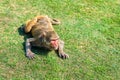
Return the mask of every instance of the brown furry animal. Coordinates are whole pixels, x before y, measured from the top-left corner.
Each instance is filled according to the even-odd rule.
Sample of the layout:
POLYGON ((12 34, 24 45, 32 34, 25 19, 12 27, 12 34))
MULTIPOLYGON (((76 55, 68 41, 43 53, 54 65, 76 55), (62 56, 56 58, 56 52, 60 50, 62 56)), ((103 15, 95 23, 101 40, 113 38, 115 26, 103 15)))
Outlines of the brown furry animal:
POLYGON ((31 59, 32 58, 34 58, 34 54, 31 50, 31 46, 43 47, 48 49, 50 50, 54 50, 58 53, 59 57, 60 57, 64 59, 70 57, 63 51, 64 43, 62 40, 61 41, 58 35, 55 31, 52 25, 56 24, 60 24, 60 21, 55 19, 51 19, 47 16, 38 16, 33 19, 28 21, 27 21, 25 26, 24 29, 25 32, 28 33, 32 34, 33 38, 28 38, 26 41, 26 48, 25 46, 26 50, 26 56, 31 59))

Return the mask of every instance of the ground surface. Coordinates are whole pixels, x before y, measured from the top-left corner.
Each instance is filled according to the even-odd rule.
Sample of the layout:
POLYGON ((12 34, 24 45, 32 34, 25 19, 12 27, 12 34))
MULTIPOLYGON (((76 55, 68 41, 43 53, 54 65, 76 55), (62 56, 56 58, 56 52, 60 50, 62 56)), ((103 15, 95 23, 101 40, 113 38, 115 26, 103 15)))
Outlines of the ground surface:
POLYGON ((0 80, 36 80, 120 80, 120 24, 120 0, 0 0, 0 80), (25 43, 24 37, 18 29, 24 22, 36 16, 37 15, 47 15, 53 18, 57 18, 61 21, 61 25, 58 25, 54 26, 55 30, 57 31, 61 38, 61 39, 65 41, 65 52, 69 54, 70 58, 65 60, 60 59, 53 51, 48 54, 44 51, 43 50, 33 49, 33 50, 36 54, 34 60, 30 60, 24 56, 24 41, 25 43))

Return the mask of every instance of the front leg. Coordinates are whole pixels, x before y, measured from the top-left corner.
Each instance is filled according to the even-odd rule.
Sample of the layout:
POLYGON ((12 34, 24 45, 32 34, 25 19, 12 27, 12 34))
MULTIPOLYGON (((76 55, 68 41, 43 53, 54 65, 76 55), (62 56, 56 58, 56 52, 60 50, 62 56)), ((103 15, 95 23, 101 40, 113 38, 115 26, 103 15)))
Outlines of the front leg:
POLYGON ((63 50, 64 46, 64 42, 61 40, 59 40, 59 46, 57 51, 59 56, 60 57, 64 59, 69 58, 69 55, 64 52, 63 50))
POLYGON ((34 58, 34 54, 31 50, 31 46, 30 42, 36 41, 35 40, 34 38, 30 38, 26 40, 26 56, 31 59, 34 58))

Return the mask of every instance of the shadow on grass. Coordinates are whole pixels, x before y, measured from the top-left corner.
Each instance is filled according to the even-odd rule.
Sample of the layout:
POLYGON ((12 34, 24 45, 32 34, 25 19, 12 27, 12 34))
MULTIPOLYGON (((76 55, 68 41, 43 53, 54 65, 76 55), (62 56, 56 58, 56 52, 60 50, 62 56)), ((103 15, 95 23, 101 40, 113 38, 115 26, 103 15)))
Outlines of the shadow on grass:
MULTIPOLYGON (((26 52, 25 49, 25 42, 27 38, 31 38, 33 36, 29 33, 25 33, 24 30, 24 24, 22 25, 18 28, 18 32, 20 36, 24 36, 23 48, 24 52, 26 52)), ((44 55, 47 56, 50 50, 44 48, 32 47, 31 49, 33 53, 40 55, 44 55)), ((25 55, 26 57, 26 54, 25 55)))

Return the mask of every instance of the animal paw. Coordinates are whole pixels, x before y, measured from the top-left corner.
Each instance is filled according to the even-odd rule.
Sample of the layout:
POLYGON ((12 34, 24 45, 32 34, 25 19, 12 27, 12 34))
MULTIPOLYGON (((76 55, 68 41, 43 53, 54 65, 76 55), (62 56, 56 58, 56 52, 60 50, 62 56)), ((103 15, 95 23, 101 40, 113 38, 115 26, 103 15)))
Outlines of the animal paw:
POLYGON ((63 59, 65 59, 69 58, 69 55, 64 53, 60 53, 59 56, 60 57, 63 59))
POLYGON ((26 55, 29 59, 33 59, 34 57, 34 53, 31 51, 27 51, 26 55))

